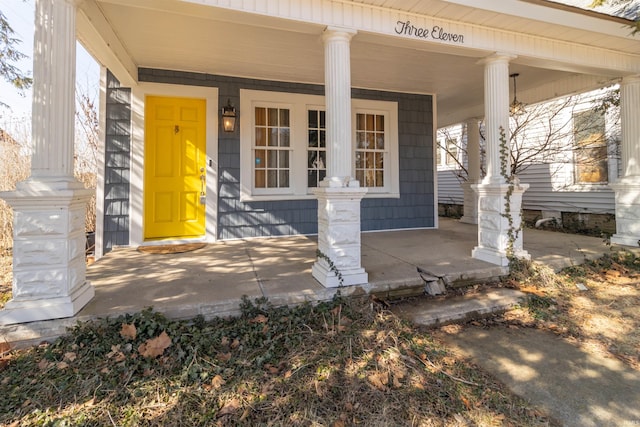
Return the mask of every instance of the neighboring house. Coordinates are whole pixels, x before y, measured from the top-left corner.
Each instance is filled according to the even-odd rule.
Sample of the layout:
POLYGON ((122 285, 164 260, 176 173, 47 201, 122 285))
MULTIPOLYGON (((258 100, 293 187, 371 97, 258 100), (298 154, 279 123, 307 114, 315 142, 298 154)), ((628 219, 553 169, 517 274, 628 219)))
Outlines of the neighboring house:
MULTIPOLYGON (((37 0, 34 63, 33 154, 32 175, 15 191, 0 194, 16 211, 14 297, 0 313, 0 324, 72 316, 93 297, 94 290, 85 279, 83 209, 90 194, 73 177, 74 66, 76 37, 103 67, 101 113, 104 144, 98 182, 97 257, 119 245, 135 246, 170 242, 201 241, 317 233, 320 256, 312 268, 313 276, 324 286, 367 284, 368 278, 360 257, 362 231, 437 227, 436 129, 484 116, 486 140, 486 179, 479 186, 479 238, 473 257, 502 266, 508 266, 507 227, 503 219, 504 197, 509 188, 500 173, 500 131, 509 128, 510 73, 520 73, 519 97, 530 104, 621 83, 622 177, 615 186, 617 232, 611 241, 633 245, 640 237, 640 199, 640 129, 632 126, 640 112, 640 42, 629 32, 629 20, 546 1, 502 0, 498 2, 443 0, 407 1, 389 0, 163 0, 37 0), (339 282, 332 266, 342 273, 339 282)), ((520 200, 527 185, 514 187, 511 202, 517 225, 520 200)), ((518 256, 527 256, 519 239, 511 245, 518 256)))
MULTIPOLYGON (((601 108, 602 100, 614 93, 617 87, 594 91, 530 106, 524 114, 512 117, 510 123, 514 156, 520 159, 517 174, 520 181, 530 185, 522 198, 523 217, 533 223, 544 218, 556 218, 558 224, 571 228, 597 228, 611 233, 615 231, 615 193, 608 185, 617 181, 621 173, 620 148, 621 134, 619 108, 613 106, 605 112, 601 108)), ((442 215, 468 215, 464 210, 464 183, 468 179, 467 125, 463 123, 439 129, 437 136, 438 201, 442 215)), ((484 146, 482 126, 479 127, 481 154, 484 146)))

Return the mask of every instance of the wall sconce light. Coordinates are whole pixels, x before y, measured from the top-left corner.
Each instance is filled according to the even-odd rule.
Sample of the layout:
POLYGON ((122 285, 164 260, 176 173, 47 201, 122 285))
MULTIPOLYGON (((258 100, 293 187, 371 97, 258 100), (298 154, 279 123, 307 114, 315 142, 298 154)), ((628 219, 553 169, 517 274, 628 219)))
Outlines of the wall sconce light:
POLYGON ((227 104, 227 105, 222 107, 222 120, 223 130, 226 132, 234 132, 235 128, 236 118, 236 109, 232 105, 229 98, 227 104))
POLYGON ((517 96, 516 95, 517 91, 516 86, 516 79, 519 75, 519 73, 514 73, 509 75, 513 79, 514 93, 514 97, 509 107, 510 115, 521 115, 526 112, 525 108, 525 104, 517 100, 517 96))

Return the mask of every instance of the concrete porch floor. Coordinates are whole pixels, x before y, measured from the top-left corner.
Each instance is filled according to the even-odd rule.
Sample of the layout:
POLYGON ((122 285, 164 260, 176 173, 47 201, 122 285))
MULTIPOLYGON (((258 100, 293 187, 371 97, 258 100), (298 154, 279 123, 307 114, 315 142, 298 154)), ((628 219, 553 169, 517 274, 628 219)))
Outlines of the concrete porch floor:
MULTIPOLYGON (((167 255, 139 253, 135 248, 117 248, 87 269, 87 277, 97 291, 94 299, 73 318, 14 325, 0 326, 0 340, 11 342, 35 342, 60 335, 79 321, 136 312, 150 306, 172 318, 187 318, 202 314, 205 318, 238 314, 241 297, 245 295, 252 299, 264 296, 275 305, 327 300, 332 298, 338 289, 326 289, 310 275, 316 255, 316 237, 294 236, 278 238, 264 238, 219 242, 191 252, 167 255)), ((505 269, 471 258, 471 252, 477 243, 477 227, 447 218, 439 218, 439 229, 362 233, 362 264, 369 275, 369 285, 341 288, 342 295, 374 293, 381 295, 396 294, 422 288, 423 282, 417 272, 417 267, 451 280, 484 280, 505 274, 505 269)), ((524 233, 524 247, 535 260, 559 268, 599 257, 611 249, 599 238, 528 229, 524 233)))

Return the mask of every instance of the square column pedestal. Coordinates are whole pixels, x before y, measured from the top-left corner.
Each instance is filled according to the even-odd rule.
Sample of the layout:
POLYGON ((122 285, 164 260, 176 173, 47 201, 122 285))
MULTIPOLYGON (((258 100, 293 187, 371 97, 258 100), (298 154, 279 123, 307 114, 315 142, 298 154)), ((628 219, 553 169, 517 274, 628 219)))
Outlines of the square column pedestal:
POLYGON ((342 283, 335 271, 323 257, 319 257, 312 269, 312 276, 326 287, 334 287, 364 284, 368 283, 368 275, 361 266, 360 202, 368 189, 357 187, 319 187, 313 191, 318 199, 318 250, 329 259, 342 278, 342 283))
POLYGON ((463 212, 463 216, 460 218, 460 222, 471 224, 478 224, 478 196, 475 190, 472 187, 477 183, 465 182, 461 184, 464 196, 463 212))
POLYGON ((84 189, 79 183, 63 183, 64 189, 47 188, 47 185, 39 185, 27 182, 19 183, 18 191, 0 193, 0 196, 12 206, 14 215, 13 280, 13 297, 0 312, 0 324, 10 324, 69 317, 73 316, 94 297, 94 289, 86 280, 85 243, 85 206, 93 190, 84 189))
POLYGON ((608 185, 615 191, 616 234, 611 237, 611 243, 635 247, 640 246, 640 182, 635 180, 621 179, 619 182, 608 185))
POLYGON ((509 192, 510 184, 483 184, 471 185, 478 195, 478 246, 473 249, 472 254, 474 258, 504 267, 509 265, 509 251, 511 243, 514 257, 530 259, 530 255, 523 249, 523 242, 521 226, 521 214, 522 194, 530 185, 526 184, 514 183, 512 192, 509 197, 508 208, 506 197, 509 192), (506 212, 509 212, 512 218, 511 226, 506 212), (518 230, 514 235, 510 236, 511 230, 518 230))

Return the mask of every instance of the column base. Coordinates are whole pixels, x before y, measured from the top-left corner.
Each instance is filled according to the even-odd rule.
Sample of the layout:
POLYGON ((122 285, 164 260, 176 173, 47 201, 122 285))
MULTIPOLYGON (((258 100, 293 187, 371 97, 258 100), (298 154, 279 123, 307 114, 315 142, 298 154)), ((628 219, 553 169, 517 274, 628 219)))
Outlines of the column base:
POLYGON ((510 184, 502 183, 495 183, 471 185, 478 195, 478 245, 472 251, 472 257, 481 260, 504 267, 509 266, 509 251, 513 251, 513 256, 519 258, 530 259, 530 255, 523 249, 523 241, 521 228, 521 207, 522 195, 529 185, 518 182, 514 184, 512 193, 509 199, 509 207, 507 211, 506 197, 510 188, 510 184), (510 236, 511 229, 518 230, 515 236, 510 236), (511 225, 506 214, 510 214, 512 220, 511 225))
POLYGON ((609 185, 615 191, 615 202, 616 232, 611 238, 611 243, 625 246, 640 247, 640 177, 628 177, 609 185))
POLYGON ((341 269, 339 270, 342 282, 335 272, 330 269, 327 263, 319 260, 312 267, 312 276, 324 286, 328 288, 334 288, 344 286, 348 286, 359 285, 368 283, 368 273, 362 268, 358 268, 346 270, 341 269))
POLYGON ((368 283, 368 275, 361 266, 361 257, 360 202, 368 189, 357 187, 357 181, 351 181, 354 186, 350 187, 317 187, 314 192, 318 199, 318 249, 321 254, 312 268, 313 277, 326 287, 352 286, 368 283))
POLYGON ((95 295, 95 291, 89 282, 85 282, 75 289, 72 295, 42 300, 19 300, 13 299, 7 302, 3 310, 0 310, 0 325, 5 325, 63 318, 71 317, 78 313, 95 295))
POLYGON ((463 215, 460 219, 460 222, 464 223, 473 224, 478 224, 478 197, 472 186, 477 183, 471 182, 466 182, 461 184, 464 194, 464 198, 463 215))
POLYGON ((67 177, 52 177, 51 179, 33 178, 19 183, 16 191, 0 193, 1 197, 12 206, 14 213, 13 278, 12 298, 0 312, 0 324, 9 324, 68 317, 75 315, 94 295, 94 289, 86 279, 85 242, 85 206, 93 190, 83 189, 82 184, 67 177))

